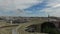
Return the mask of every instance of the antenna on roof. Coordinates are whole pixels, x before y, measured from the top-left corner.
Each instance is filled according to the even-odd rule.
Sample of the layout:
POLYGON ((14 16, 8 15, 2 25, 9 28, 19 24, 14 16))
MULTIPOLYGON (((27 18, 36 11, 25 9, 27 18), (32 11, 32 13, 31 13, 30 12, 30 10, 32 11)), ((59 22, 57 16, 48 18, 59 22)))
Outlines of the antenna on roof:
POLYGON ((48 13, 48 21, 49 23, 49 19, 50 15, 48 13))

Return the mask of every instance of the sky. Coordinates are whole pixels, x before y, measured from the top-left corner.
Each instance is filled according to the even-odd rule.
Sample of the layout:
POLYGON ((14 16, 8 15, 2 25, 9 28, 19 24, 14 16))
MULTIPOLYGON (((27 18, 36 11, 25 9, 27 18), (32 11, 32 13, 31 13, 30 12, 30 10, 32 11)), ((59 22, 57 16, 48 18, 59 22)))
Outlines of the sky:
POLYGON ((49 13, 50 16, 53 16, 60 17, 60 0, 0 0, 0 16, 17 16, 30 17, 47 17, 49 13))

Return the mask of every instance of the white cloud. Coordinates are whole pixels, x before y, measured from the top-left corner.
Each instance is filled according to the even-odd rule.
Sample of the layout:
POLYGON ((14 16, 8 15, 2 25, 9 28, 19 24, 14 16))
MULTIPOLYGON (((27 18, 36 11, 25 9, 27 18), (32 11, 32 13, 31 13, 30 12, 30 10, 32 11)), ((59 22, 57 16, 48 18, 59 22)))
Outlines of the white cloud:
POLYGON ((52 6, 52 8, 60 7, 60 4, 55 4, 57 5, 52 6))
MULTIPOLYGON (((35 5, 41 2, 42 2, 42 0, 38 1, 40 0, 0 0, 0 9, 4 10, 4 12, 6 12, 10 11, 10 10, 15 11, 16 15, 20 14, 20 15, 24 16, 22 15, 27 15, 28 17, 27 13, 32 13, 31 11, 29 12, 28 11, 24 12, 26 11, 20 12, 16 9, 25 9, 31 7, 33 5, 35 5), (14 9, 15 10, 13 10, 13 9, 14 9)), ((40 11, 46 11, 44 12, 48 13, 53 16, 57 16, 60 17, 60 0, 49 0, 47 6, 50 6, 50 8, 46 8, 40 11)), ((32 16, 34 16, 33 14, 32 16)), ((30 16, 31 16, 31 15, 30 14, 30 16)), ((38 16, 39 16, 39 15, 38 14, 38 16)))
POLYGON ((17 8, 24 9, 36 4, 40 3, 42 1, 34 0, 15 0, 16 9, 17 8))
POLYGON ((48 12, 51 16, 55 16, 60 17, 60 0, 49 0, 47 6, 51 6, 48 8, 46 8, 40 11, 45 11, 48 15, 48 12))
POLYGON ((0 6, 7 8, 11 8, 10 9, 14 8, 19 9, 17 8, 23 9, 27 8, 31 6, 41 2, 42 1, 36 0, 0 0, 1 2, 0 1, 0 6))
MULTIPOLYGON (((43 1, 41 0, 0 0, 0 9, 4 10, 4 12, 14 11, 14 13, 29 13, 27 11, 25 12, 20 12, 16 9, 25 9, 32 6, 33 5, 35 5, 43 1)), ((1 11, 0 10, 0 12, 1 12, 1 11)))

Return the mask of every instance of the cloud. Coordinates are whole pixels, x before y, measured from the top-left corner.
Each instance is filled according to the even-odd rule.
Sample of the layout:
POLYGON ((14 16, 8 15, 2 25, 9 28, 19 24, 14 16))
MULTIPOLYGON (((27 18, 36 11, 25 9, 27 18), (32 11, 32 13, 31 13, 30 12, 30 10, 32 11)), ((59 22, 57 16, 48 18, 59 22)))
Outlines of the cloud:
POLYGON ((30 15, 33 15, 31 14, 32 12, 24 11, 24 10, 22 10, 22 9, 25 9, 42 2, 42 0, 0 0, 0 12, 2 15, 21 15, 22 16, 23 15, 24 16, 24 15, 28 15, 28 14, 30 15), (21 11, 18 11, 18 9, 21 9, 22 10, 22 12, 21 11), (30 14, 29 14, 30 13, 30 14))
POLYGON ((40 3, 42 1, 36 0, 0 0, 0 7, 4 10, 10 10, 14 9, 12 10, 17 9, 25 9, 33 5, 40 3))
POLYGON ((60 4, 55 4, 57 5, 52 6, 52 8, 60 7, 60 4))
POLYGON ((42 2, 32 6, 26 9, 24 9, 30 13, 31 11, 32 14, 30 15, 34 15, 35 17, 35 15, 40 16, 45 16, 43 15, 47 16, 47 14, 51 14, 49 15, 52 16, 60 17, 60 0, 44 0, 46 1, 42 1, 42 2))
POLYGON ((15 8, 18 9, 19 8, 20 9, 24 9, 36 4, 42 2, 38 0, 0 0, 1 1, 0 4, 1 7, 13 9, 15 8))
POLYGON ((10 15, 21 16, 36 16, 34 17, 39 16, 47 16, 47 13, 51 15, 52 16, 56 16, 60 17, 60 0, 0 0, 0 15, 8 15, 12 16, 10 15), (20 11, 20 9, 21 9, 21 10, 20 11))
POLYGON ((46 8, 41 11, 43 11, 47 12, 45 13, 52 15, 50 16, 55 16, 60 17, 60 0, 52 0, 48 2, 50 3, 46 5, 51 7, 47 8, 46 8))
POLYGON ((16 8, 23 9, 25 9, 31 7, 33 5, 35 5, 41 2, 42 1, 36 0, 16 0, 15 2, 16 8))
POLYGON ((47 4, 48 0, 46 0, 42 1, 42 2, 32 6, 26 9, 23 9, 29 11, 34 11, 41 10, 45 8, 46 8, 48 3, 47 4))

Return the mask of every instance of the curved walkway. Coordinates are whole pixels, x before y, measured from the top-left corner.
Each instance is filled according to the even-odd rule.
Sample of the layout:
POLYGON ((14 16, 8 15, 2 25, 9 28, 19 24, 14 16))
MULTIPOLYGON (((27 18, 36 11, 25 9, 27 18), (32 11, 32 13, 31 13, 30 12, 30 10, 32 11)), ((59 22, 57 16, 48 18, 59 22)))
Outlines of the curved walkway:
MULTIPOLYGON (((44 33, 35 33, 37 32, 33 33, 30 33, 26 31, 25 32, 25 28, 31 25, 35 24, 39 24, 39 22, 30 22, 31 23, 24 23, 19 25, 16 29, 18 32, 18 34, 46 34, 44 33)), ((41 21, 40 23, 43 23, 45 21, 41 21)))

